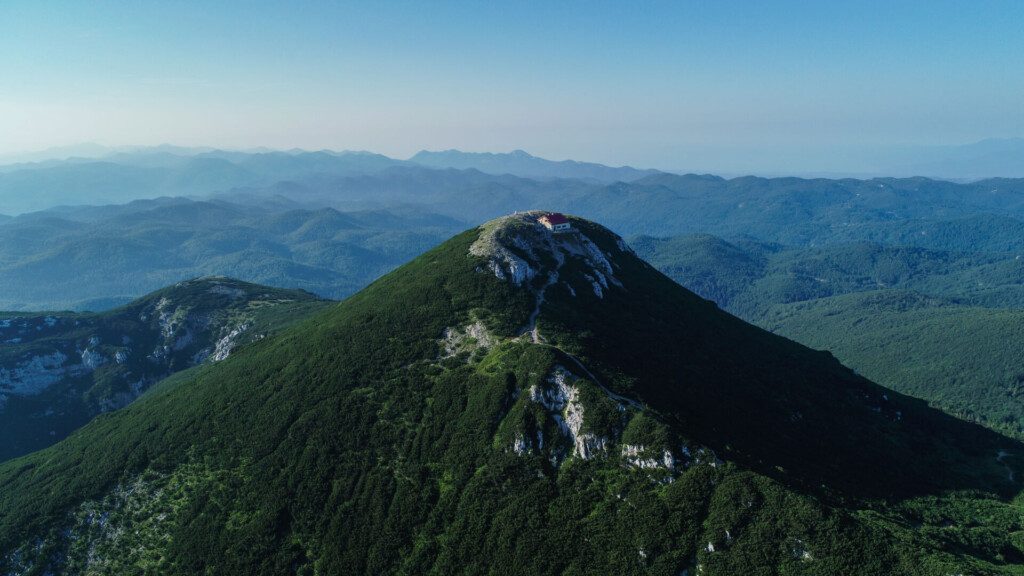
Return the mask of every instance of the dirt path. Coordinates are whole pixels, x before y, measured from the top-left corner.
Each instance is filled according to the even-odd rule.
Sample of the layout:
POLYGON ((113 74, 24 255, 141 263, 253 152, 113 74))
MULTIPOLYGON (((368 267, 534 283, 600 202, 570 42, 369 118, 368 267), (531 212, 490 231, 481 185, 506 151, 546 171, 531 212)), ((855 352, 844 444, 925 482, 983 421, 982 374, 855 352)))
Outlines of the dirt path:
POLYGON ((539 332, 537 322, 542 306, 545 301, 545 293, 547 289, 558 281, 559 277, 557 270, 549 273, 547 282, 537 291, 535 306, 529 317, 527 325, 520 331, 520 335, 529 334, 533 343, 539 344, 545 341, 539 332))
POLYGON ((533 343, 538 344, 545 342, 538 329, 537 324, 541 308, 545 301, 545 293, 548 288, 558 282, 559 278, 559 273, 564 263, 564 257, 555 245, 553 238, 549 237, 548 240, 549 250, 556 260, 556 266, 555 270, 548 273, 548 278, 545 284, 537 291, 536 296, 535 306, 529 317, 527 325, 519 332, 519 336, 529 333, 533 343))
POLYGON ((556 346, 545 343, 537 343, 537 344, 557 351, 569 359, 594 383, 598 386, 612 399, 621 403, 627 404, 637 409, 643 409, 643 405, 638 401, 618 394, 612 391, 603 384, 583 363, 583 362, 573 355, 556 346))

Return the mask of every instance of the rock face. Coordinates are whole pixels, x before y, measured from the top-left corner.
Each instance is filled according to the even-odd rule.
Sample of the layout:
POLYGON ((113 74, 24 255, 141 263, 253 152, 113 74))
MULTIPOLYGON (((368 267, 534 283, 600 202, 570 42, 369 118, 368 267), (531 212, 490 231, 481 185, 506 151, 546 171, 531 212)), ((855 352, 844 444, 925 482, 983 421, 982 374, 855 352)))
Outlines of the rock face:
MULTIPOLYGON (((614 247, 606 252, 588 235, 592 225, 581 219, 568 217, 574 228, 567 232, 554 232, 539 222, 539 217, 549 213, 542 211, 528 211, 499 218, 481 225, 479 236, 469 249, 470 256, 486 259, 486 264, 477 269, 482 273, 490 273, 518 288, 525 288, 534 294, 535 308, 522 332, 529 334, 535 342, 543 342, 543 337, 537 329, 537 320, 550 288, 558 286, 574 297, 580 294, 591 294, 598 299, 603 299, 608 289, 626 290, 617 276, 615 258, 631 252, 619 236, 614 236, 614 247)), ((602 234, 612 234, 603 228, 602 234)))
POLYGON ((449 358, 464 353, 471 353, 477 350, 488 348, 494 344, 494 339, 482 321, 477 320, 460 329, 456 328, 446 328, 441 341, 443 352, 443 358, 449 358))
MULTIPOLYGON (((542 211, 530 211, 495 219, 483 225, 478 239, 470 246, 470 254, 488 259, 486 269, 500 279, 508 281, 516 286, 532 286, 532 282, 538 278, 548 286, 561 281, 575 292, 580 287, 590 288, 599 299, 610 286, 622 288, 612 263, 616 255, 602 251, 579 225, 581 220, 570 217, 570 222, 578 223, 569 232, 553 232, 537 220, 547 213, 542 211), (569 261, 573 264, 571 272, 563 269, 569 261)), ((616 249, 622 254, 629 250, 621 238, 616 237, 616 249)))
MULTIPOLYGON (((565 367, 557 365, 547 380, 548 387, 539 388, 535 385, 529 389, 529 400, 544 407, 572 447, 571 455, 584 459, 588 459, 604 452, 609 440, 608 438, 589 431, 584 431, 585 408, 580 398, 580 388, 576 381, 580 379, 568 371, 565 367)), ((538 431, 537 449, 543 449, 542 434, 538 431)), ((561 454, 555 454, 555 462, 560 459, 561 454)))
MULTIPOLYGON (((73 371, 73 367, 65 367, 65 363, 68 357, 60 351, 55 351, 49 354, 33 355, 10 367, 0 368, 0 389, 7 395, 13 395, 30 396, 40 394, 51 385, 73 371)), ((83 365, 87 361, 83 356, 83 365)))
POLYGON ((693 464, 716 465, 717 459, 711 450, 677 438, 673 440, 667 426, 641 406, 609 393, 602 387, 587 379, 577 375, 561 364, 556 364, 542 382, 532 385, 519 396, 516 404, 509 412, 507 425, 511 430, 511 450, 520 456, 541 455, 557 468, 568 458, 591 459, 621 457, 622 466, 661 473, 656 478, 670 483, 679 471, 693 464), (655 428, 659 434, 638 435, 636 428, 655 428), (530 412, 532 417, 523 419, 520 412, 530 412))

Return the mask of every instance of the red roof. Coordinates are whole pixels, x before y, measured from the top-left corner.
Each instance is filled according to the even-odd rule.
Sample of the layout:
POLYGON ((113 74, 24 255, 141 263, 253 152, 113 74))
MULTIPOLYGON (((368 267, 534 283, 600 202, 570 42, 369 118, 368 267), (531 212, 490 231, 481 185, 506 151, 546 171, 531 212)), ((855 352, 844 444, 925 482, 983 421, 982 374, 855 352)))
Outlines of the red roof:
POLYGON ((568 223, 568 219, 564 215, 560 213, 550 213, 541 217, 540 220, 544 220, 553 225, 563 224, 568 223))

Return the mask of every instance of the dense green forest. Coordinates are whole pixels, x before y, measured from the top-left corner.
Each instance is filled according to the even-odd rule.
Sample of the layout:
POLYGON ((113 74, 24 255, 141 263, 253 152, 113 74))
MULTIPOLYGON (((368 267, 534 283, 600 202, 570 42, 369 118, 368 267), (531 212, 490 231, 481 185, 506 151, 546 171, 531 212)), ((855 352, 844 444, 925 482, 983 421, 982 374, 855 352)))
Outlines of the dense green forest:
POLYGON ((555 237, 524 215, 459 235, 341 302, 281 333, 240 349, 225 361, 176 374, 123 410, 101 416, 56 446, 0 465, 0 556, 8 573, 349 573, 680 574, 1015 574, 1024 556, 1018 482, 1024 445, 862 379, 829 356, 750 326, 686 290, 633 255, 617 236, 584 220, 572 220, 578 232, 555 237))

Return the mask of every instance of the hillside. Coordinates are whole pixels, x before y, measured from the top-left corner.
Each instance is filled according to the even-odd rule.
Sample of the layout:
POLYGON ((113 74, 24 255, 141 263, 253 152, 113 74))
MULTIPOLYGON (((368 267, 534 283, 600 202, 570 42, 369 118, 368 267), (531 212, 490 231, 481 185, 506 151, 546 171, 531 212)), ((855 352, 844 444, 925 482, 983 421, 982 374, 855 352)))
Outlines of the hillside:
POLYGON ((936 250, 901 244, 886 244, 874 242, 832 242, 820 246, 802 247, 761 242, 742 237, 731 241, 710 235, 696 234, 661 238, 638 236, 630 239, 630 243, 646 259, 677 281, 747 319, 756 319, 766 306, 852 293, 884 289, 914 290, 937 297, 984 307, 1006 308, 1024 305, 1024 262, 1016 252, 936 250))
POLYGON ((128 405, 160 379, 190 367, 227 358, 238 346, 258 340, 325 306, 325 302, 301 291, 276 289, 217 277, 183 282, 144 297, 118 309, 102 313, 0 313, 0 438, 0 461, 43 448, 62 439, 97 415, 128 405))
POLYGON ((125 409, 101 417, 47 450, 0 465, 0 555, 5 573, 251 573, 767 574, 1012 574, 1023 557, 1021 508, 1009 500, 1019 492, 1022 445, 862 379, 830 357, 744 323, 676 284, 633 255, 618 236, 588 221, 572 219, 576 232, 555 236, 536 224, 535 213, 505 218, 465 232, 293 328, 244 348, 222 362, 176 375, 125 409))

